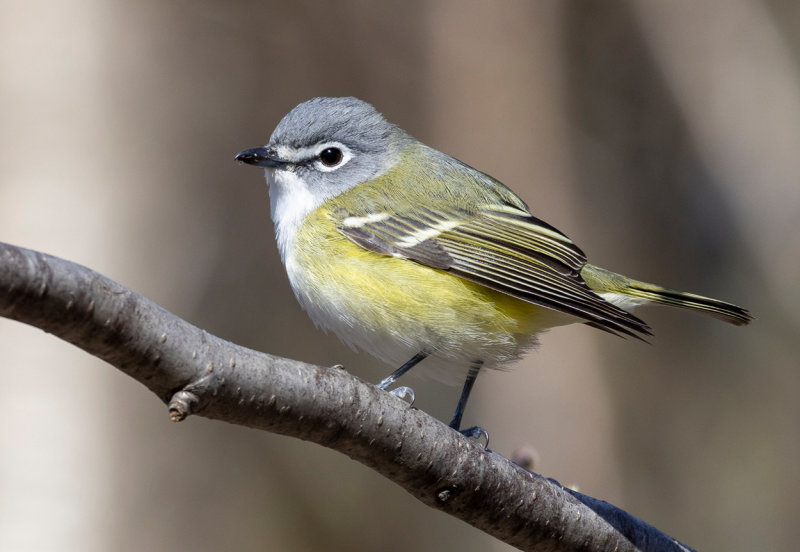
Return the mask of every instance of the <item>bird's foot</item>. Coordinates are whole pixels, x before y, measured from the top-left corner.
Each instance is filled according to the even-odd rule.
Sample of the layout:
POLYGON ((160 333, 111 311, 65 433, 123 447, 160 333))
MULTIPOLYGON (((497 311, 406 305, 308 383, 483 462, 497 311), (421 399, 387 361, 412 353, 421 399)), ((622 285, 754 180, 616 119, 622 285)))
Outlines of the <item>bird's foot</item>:
POLYGON ((479 426, 474 426, 469 428, 462 430, 455 428, 454 429, 466 437, 473 439, 480 442, 483 441, 483 447, 488 449, 489 439, 489 435, 487 431, 483 428, 479 426))
POLYGON ((409 406, 412 406, 415 400, 415 395, 414 390, 406 386, 402 386, 397 388, 389 391, 389 393, 409 403, 409 406))

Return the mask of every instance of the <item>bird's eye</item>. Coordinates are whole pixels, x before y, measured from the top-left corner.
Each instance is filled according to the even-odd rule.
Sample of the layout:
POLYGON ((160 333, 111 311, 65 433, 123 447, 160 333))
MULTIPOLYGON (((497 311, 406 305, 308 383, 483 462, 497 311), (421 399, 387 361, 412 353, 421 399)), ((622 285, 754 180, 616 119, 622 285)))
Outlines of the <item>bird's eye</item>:
POLYGON ((334 147, 330 147, 325 149, 319 154, 319 158, 324 165, 328 167, 333 167, 337 165, 341 162, 343 158, 343 154, 341 150, 334 147))

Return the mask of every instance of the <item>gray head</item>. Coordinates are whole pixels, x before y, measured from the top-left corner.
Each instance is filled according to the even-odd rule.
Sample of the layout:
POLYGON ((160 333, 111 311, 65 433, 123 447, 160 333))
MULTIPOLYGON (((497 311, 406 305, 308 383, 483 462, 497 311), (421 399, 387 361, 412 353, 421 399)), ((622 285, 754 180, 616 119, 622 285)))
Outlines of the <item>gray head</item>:
POLYGON ((390 136, 394 133, 403 134, 397 127, 389 122, 369 104, 353 97, 341 98, 323 98, 308 100, 292 109, 280 122, 272 134, 269 143, 263 148, 252 148, 237 155, 238 160, 270 169, 274 173, 288 171, 305 180, 311 185, 332 186, 339 192, 350 187, 340 185, 344 181, 354 184, 368 180, 384 170, 392 156, 390 136), (335 174, 335 179, 326 177, 319 182, 314 182, 317 177, 335 174))
POLYGON ((272 134, 268 146, 276 147, 283 146, 298 149, 331 141, 336 141, 363 152, 384 152, 388 136, 396 127, 388 122, 372 105, 353 97, 337 98, 320 97, 309 100, 292 109, 281 121, 272 134))
POLYGON ((369 104, 355 98, 314 98, 295 107, 279 123, 266 146, 246 150, 237 155, 236 159, 246 163, 264 167, 270 190, 272 216, 282 251, 299 224, 306 215, 325 201, 383 173, 396 163, 400 148, 410 137, 388 121, 369 104))

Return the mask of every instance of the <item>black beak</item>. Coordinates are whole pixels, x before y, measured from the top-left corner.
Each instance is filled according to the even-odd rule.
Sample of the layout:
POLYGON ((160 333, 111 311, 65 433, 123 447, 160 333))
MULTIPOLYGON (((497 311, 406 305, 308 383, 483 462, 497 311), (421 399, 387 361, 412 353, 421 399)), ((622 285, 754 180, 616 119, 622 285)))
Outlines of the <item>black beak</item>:
POLYGON ((288 163, 280 159, 274 150, 264 147, 257 147, 244 150, 240 152, 235 156, 235 160, 239 162, 261 167, 274 168, 283 166, 288 163))

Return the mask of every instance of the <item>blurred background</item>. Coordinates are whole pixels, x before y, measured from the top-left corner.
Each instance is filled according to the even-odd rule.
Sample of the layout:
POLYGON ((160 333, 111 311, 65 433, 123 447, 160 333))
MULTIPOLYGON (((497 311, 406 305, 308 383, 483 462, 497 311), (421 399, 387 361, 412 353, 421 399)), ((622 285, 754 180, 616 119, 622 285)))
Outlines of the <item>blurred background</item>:
MULTIPOLYGON (((362 378, 376 382, 392 369, 316 330, 295 302, 276 251, 262 172, 232 161, 239 150, 264 143, 279 119, 299 102, 319 95, 354 95, 366 100, 416 137, 500 179, 518 192, 535 213, 572 237, 595 263, 640 278, 749 306, 758 320, 745 329, 668 309, 640 311, 657 333, 651 345, 616 338, 580 325, 553 330, 514 370, 481 375, 464 421, 488 428, 494 450, 508 457, 521 444, 537 450, 535 471, 615 504, 700 550, 792 550, 800 537, 798 314, 800 257, 800 4, 789 0, 536 2, 442 0, 437 2, 99 1, 54 2, 7 0, 0 10, 0 239, 82 263, 134 289, 207 331, 246 346, 322 365, 341 363, 362 378)), ((12 551, 265 550, 509 550, 507 546, 414 500, 405 492, 347 457, 308 443, 199 418, 171 424, 165 407, 142 386, 87 354, 33 328, 0 319, 0 549, 12 551)), ((419 407, 447 421, 460 390, 413 378, 419 407)))

